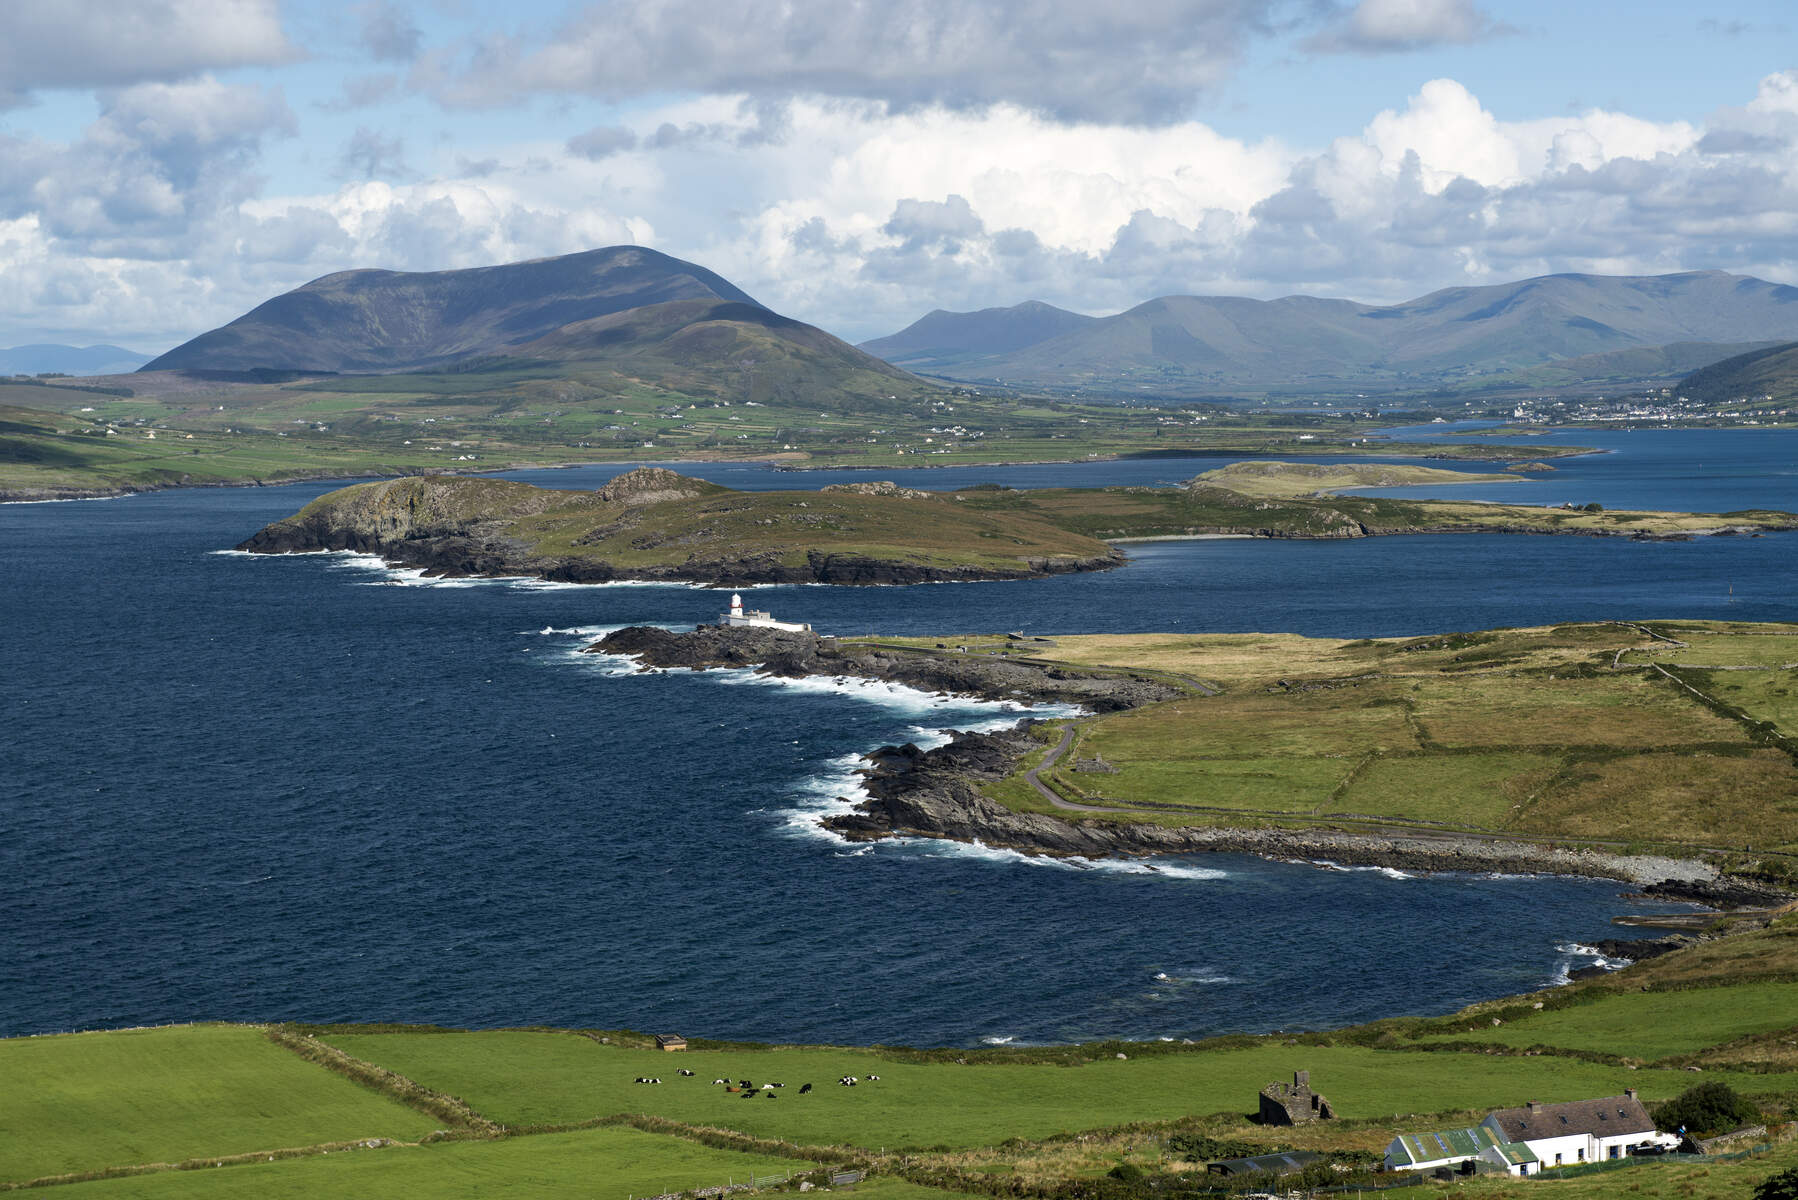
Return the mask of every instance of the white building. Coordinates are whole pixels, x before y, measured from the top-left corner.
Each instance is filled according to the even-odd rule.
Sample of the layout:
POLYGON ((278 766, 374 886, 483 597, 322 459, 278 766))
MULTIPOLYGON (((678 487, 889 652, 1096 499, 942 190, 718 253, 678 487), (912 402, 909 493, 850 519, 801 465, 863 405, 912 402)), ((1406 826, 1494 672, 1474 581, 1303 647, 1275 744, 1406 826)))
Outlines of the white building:
POLYGON ((1503 1168, 1510 1174, 1521 1176, 1533 1174, 1540 1170, 1540 1163, 1528 1146, 1506 1142, 1501 1136, 1482 1125, 1470 1128, 1419 1134, 1403 1134, 1392 1140, 1386 1151, 1384 1160, 1387 1170, 1433 1170, 1439 1167, 1450 1167, 1471 1161, 1479 1161, 1503 1168))
POLYGON ((1647 1142, 1671 1148, 1679 1143, 1679 1137, 1659 1132, 1632 1088, 1619 1096, 1547 1105, 1531 1102, 1524 1107, 1494 1111, 1481 1124, 1505 1141, 1527 1144, 1545 1167, 1627 1157, 1631 1147, 1647 1142))
POLYGON ((733 593, 729 610, 720 616, 722 624, 733 627, 749 627, 770 628, 796 632, 810 632, 812 627, 806 623, 783 622, 774 619, 768 611, 745 609, 740 595, 733 593))
POLYGON ((1402 1134, 1389 1144, 1384 1160, 1388 1170, 1430 1170, 1476 1161, 1497 1165, 1513 1175, 1526 1176, 1559 1166, 1627 1157, 1633 1147, 1646 1143, 1668 1148, 1679 1145, 1679 1137, 1659 1132, 1632 1088, 1619 1096, 1547 1105, 1532 1102, 1520 1108, 1493 1111, 1475 1128, 1420 1134, 1402 1134))

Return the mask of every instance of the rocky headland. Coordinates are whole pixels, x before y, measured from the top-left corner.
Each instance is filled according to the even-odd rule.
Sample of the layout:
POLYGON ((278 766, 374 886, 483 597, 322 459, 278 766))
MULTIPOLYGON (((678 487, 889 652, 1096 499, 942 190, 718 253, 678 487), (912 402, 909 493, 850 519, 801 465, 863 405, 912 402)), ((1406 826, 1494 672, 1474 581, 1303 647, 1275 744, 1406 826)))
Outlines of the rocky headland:
POLYGON ((679 633, 655 626, 634 626, 612 632, 588 648, 590 652, 628 656, 647 667, 704 669, 754 667, 766 674, 784 678, 849 677, 886 681, 929 691, 968 695, 990 700, 1073 704, 1094 712, 1119 711, 1181 695, 1175 686, 1126 672, 1093 672, 984 655, 891 649, 860 643, 848 643, 813 633, 764 628, 703 625, 691 632, 679 633))
MULTIPOLYGON (((869 754, 863 790, 852 811, 824 817, 823 826, 848 838, 936 837, 1064 857, 1153 856, 1207 852, 1245 853, 1282 860, 1392 868, 1409 872, 1489 872, 1568 875, 1628 881, 1655 897, 1727 908, 1764 906, 1790 898, 1777 889, 1727 877, 1703 860, 1546 845, 1486 836, 1402 831, 1373 833, 1264 827, 1169 826, 1073 812, 1064 815, 1014 810, 986 796, 981 786, 1013 775, 1027 755, 1044 747, 1026 720, 1013 729, 994 733, 958 732, 949 743, 927 751, 913 744, 884 747, 869 754)), ((1079 704, 1092 711, 1118 711, 1180 695, 1172 684, 1126 673, 1102 673, 975 654, 889 649, 776 630, 703 626, 688 634, 641 626, 615 631, 588 650, 631 657, 648 667, 753 668, 782 677, 826 676, 877 679, 991 699, 1079 704)))
POLYGON ((811 492, 739 492, 661 468, 634 469, 592 492, 557 491, 504 480, 456 476, 419 476, 347 487, 323 496, 292 517, 267 525, 236 548, 258 554, 349 550, 381 556, 388 563, 451 577, 525 576, 563 582, 661 581, 736 586, 764 583, 896 584, 1018 579, 1116 567, 1125 556, 1103 542, 1024 515, 986 513, 935 495, 878 484, 811 492))

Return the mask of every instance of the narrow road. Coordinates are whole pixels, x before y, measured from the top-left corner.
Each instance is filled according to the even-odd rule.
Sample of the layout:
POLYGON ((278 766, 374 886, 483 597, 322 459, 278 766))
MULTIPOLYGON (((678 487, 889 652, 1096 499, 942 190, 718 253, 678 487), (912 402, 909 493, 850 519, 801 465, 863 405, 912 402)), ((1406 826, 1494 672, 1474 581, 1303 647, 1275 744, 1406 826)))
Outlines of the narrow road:
POLYGON ((1064 726, 1059 742, 1046 754, 1041 762, 1024 773, 1024 779, 1046 800, 1054 807, 1063 810, 1090 812, 1127 812, 1131 809, 1080 804, 1065 800, 1039 778, 1039 771, 1052 766, 1068 748, 1074 735, 1075 727, 1071 725, 1064 726))

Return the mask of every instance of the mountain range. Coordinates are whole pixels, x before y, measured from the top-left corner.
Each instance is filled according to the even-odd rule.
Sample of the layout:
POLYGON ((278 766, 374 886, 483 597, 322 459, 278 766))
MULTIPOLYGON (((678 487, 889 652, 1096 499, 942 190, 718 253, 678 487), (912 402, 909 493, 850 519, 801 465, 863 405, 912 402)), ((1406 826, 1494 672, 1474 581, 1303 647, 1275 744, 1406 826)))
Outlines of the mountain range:
POLYGON ((150 356, 109 344, 76 347, 71 345, 39 343, 0 349, 0 375, 34 375, 51 373, 75 376, 107 375, 132 372, 148 361, 150 356))
POLYGON ((818 329, 769 310, 736 286, 705 268, 638 246, 617 246, 558 257, 480 268, 423 273, 360 269, 328 275, 267 301, 229 324, 202 334, 147 363, 142 370, 259 373, 527 372, 603 376, 619 386, 644 385, 690 394, 807 404, 828 396, 848 408, 871 408, 924 387, 915 377, 818 329))
POLYGON ((1166 296, 1107 317, 1082 316, 1039 303, 967 313, 935 311, 898 333, 863 344, 862 348, 908 369, 951 379, 1115 393, 1198 395, 1243 392, 1458 390, 1627 378, 1659 370, 1671 377, 1749 349, 1798 338, 1798 289, 1717 270, 1654 276, 1549 275, 1500 285, 1443 289, 1400 304, 1381 306, 1301 295, 1266 301, 1237 297, 1166 296), (1532 373, 1549 366, 1567 368, 1550 381, 1532 373), (1659 356, 1620 353, 1659 347, 1659 356))

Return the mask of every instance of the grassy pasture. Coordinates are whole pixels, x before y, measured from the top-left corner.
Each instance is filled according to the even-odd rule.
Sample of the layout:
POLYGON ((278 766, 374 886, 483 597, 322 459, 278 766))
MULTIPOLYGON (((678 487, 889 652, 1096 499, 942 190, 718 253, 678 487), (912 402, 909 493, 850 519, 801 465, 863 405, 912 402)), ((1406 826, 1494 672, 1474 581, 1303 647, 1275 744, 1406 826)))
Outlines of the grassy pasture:
POLYGON ((1798 795, 1792 758, 1776 750, 1740 748, 1736 753, 1691 752, 1641 754, 1609 761, 1575 762, 1531 805, 1522 824, 1530 829, 1563 836, 1676 842, 1737 848, 1798 849, 1798 795))
POLYGON ((1592 745, 1620 748, 1645 748, 1741 740, 1740 727, 1691 703, 1659 679, 1632 673, 1580 679, 1558 679, 1513 675, 1461 677, 1428 681, 1415 692, 1418 724, 1434 743, 1447 747, 1553 746, 1592 745))
POLYGON ((1798 1146, 1787 1144, 1762 1157, 1723 1162, 1657 1162, 1645 1159, 1622 1168, 1566 1178, 1533 1177, 1528 1180, 1491 1177, 1419 1189, 1409 1195, 1466 1197, 1472 1200, 1539 1200, 1545 1192, 1560 1200, 1616 1200, 1625 1196, 1632 1200, 1749 1200, 1759 1182, 1798 1163, 1798 1146))
POLYGON ((1554 774, 1559 760, 1548 754, 1503 750, 1494 752, 1454 755, 1381 756, 1372 760, 1337 798, 1336 807, 1347 812, 1379 813, 1417 821, 1495 829, 1505 828, 1513 821, 1516 809, 1554 774))
POLYGON ((1585 1005, 1534 1012, 1499 1026, 1484 1025, 1467 1032, 1433 1035, 1423 1041, 1451 1040, 1483 1042, 1522 1049, 1541 1045, 1618 1054, 1646 1062, 1692 1053, 1741 1038, 1788 1028, 1798 1017, 1798 983, 1752 983, 1728 987, 1609 995, 1585 1005))
POLYGON ((437 1127, 432 1119, 308 1064, 244 1026, 181 1026, 0 1040, 0 1076, 6 1096, 0 1104, 0 1181, 15 1181, 108 1167, 374 1138, 416 1139, 437 1127))
MULTIPOLYGON (((1012 651, 1037 660, 1146 672, 1222 687, 1218 696, 1196 694, 1122 713, 1079 719, 1075 750, 1041 775, 1068 797, 1127 809, 1081 819, 1160 824, 1231 824, 1246 819, 1345 825, 1393 820, 1472 832, 1734 850, 1798 851, 1798 766, 1787 752, 1760 744, 1756 720, 1798 729, 1798 672, 1685 669, 1680 677, 1720 704, 1742 710, 1749 721, 1727 716, 1646 665, 1668 648, 1640 627, 1615 622, 1353 641, 1253 634, 1074 636, 1014 645, 1012 651), (1116 774, 1085 774, 1074 770, 1075 758, 1103 756, 1116 774)), ((1761 655, 1798 641, 1794 626, 1686 622, 1676 630, 1712 657, 1761 655)), ((1028 812, 1051 809, 1014 777, 987 786, 987 795, 1028 812)))
MULTIPOLYGON (((324 1039, 346 1052, 461 1098, 490 1118, 515 1126, 568 1123, 628 1110, 812 1145, 851 1144, 890 1148, 968 1147, 1130 1122, 1252 1111, 1259 1088, 1304 1066, 1344 1118, 1369 1118, 1611 1094, 1633 1085, 1650 1099, 1671 1097, 1690 1083, 1684 1071, 1631 1071, 1567 1059, 1430 1054, 1352 1046, 1286 1046, 1269 1039, 1246 1048, 1147 1055, 1124 1061, 1105 1059, 1078 1066, 900 1061, 871 1050, 787 1047, 667 1054, 609 1046, 567 1033, 487 1032, 460 1034, 334 1034, 324 1039), (743 1099, 709 1083, 715 1077, 785 1082, 779 1100, 743 1099), (845 1089, 835 1082, 840 1075, 873 1073, 882 1081, 845 1089), (643 1073, 664 1078, 662 1085, 635 1085, 643 1073), (698 1072, 692 1080, 673 1075, 679 1065, 698 1072), (803 1081, 816 1085, 810 1096, 796 1094, 803 1081)), ((1784 1076, 1725 1076, 1758 1091, 1798 1085, 1784 1076)))
MULTIPOLYGON (((1753 719, 1772 722, 1780 731, 1789 735, 1798 734, 1798 670, 1786 669, 1762 671, 1714 671, 1704 672, 1687 669, 1680 672, 1680 676, 1724 703, 1740 709, 1753 719)), ((1798 654, 1798 641, 1789 650, 1798 654)))
POLYGON ((497 1195, 522 1198, 587 1197, 616 1200, 744 1181, 753 1173, 765 1176, 812 1169, 817 1164, 719 1149, 628 1128, 602 1128, 524 1138, 366 1149, 218 1168, 164 1172, 68 1185, 70 1199, 198 1200, 251 1196, 266 1200, 311 1200, 318 1197, 414 1196, 445 1200, 480 1200, 497 1195))

